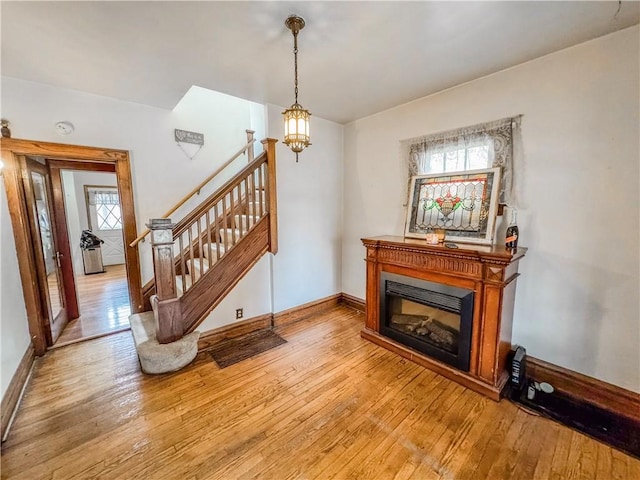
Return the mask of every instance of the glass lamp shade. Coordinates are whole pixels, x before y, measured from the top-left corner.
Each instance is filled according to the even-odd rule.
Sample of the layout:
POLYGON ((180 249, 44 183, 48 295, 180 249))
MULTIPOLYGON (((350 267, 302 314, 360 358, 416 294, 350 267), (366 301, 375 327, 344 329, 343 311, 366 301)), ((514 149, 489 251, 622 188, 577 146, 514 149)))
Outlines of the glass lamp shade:
POLYGON ((298 153, 311 144, 309 133, 310 113, 297 103, 295 103, 288 109, 283 112, 285 128, 284 143, 291 148, 293 152, 298 153))

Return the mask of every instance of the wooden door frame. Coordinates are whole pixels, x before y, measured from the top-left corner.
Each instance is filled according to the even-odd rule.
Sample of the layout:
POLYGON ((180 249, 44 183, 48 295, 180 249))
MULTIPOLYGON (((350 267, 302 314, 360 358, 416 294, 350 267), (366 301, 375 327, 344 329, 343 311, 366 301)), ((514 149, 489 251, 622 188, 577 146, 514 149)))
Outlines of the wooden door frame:
POLYGON ((46 159, 56 160, 57 167, 65 164, 64 168, 73 169, 81 163, 110 164, 115 167, 123 217, 123 234, 125 246, 125 256, 130 302, 133 314, 142 311, 141 275, 138 248, 129 246, 137 236, 137 227, 133 200, 132 181, 129 155, 128 151, 95 147, 62 144, 10 138, 1 138, 1 156, 4 166, 2 173, 12 225, 30 334, 35 354, 39 356, 46 352, 47 346, 43 331, 43 318, 39 300, 40 293, 37 278, 35 258, 32 246, 32 236, 29 226, 26 200, 22 182, 19 155, 42 157, 46 159))

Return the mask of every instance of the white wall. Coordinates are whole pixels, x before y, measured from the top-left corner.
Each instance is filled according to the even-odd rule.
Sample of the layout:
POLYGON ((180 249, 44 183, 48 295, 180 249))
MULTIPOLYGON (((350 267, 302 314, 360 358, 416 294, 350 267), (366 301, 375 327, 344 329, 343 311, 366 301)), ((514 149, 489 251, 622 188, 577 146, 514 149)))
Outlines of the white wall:
POLYGON ((0 396, 4 397, 7 388, 20 362, 30 343, 26 311, 21 286, 15 245, 8 208, 4 183, 0 179, 0 326, 1 330, 0 341, 0 396))
POLYGON ((520 267, 522 275, 518 281, 513 341, 526 347, 528 354, 640 393, 639 237, 640 233, 639 188, 639 30, 636 26, 352 123, 345 127, 345 206, 343 260, 343 291, 359 297, 365 297, 365 268, 360 237, 385 234, 403 234, 406 171, 399 154, 399 140, 523 113, 524 164, 521 168, 520 244, 530 248, 520 267))
MULTIPOLYGON (((299 155, 299 164, 295 160, 295 154, 281 142, 276 143, 278 211, 278 232, 279 252, 273 258, 274 313, 341 292, 342 168, 343 126, 314 116, 311 120, 312 145, 299 155)), ((284 133, 284 126, 281 113, 285 108, 272 105, 267 105, 268 136, 282 140, 284 133)))
POLYGON ((237 322, 235 312, 239 307, 243 309, 244 319, 250 319, 264 314, 271 313, 271 297, 272 293, 270 276, 271 260, 271 254, 266 254, 258 262, 238 284, 220 303, 198 328, 199 331, 204 332, 237 322))
MULTIPOLYGON (((256 141, 254 145, 256 155, 263 150, 260 141, 266 136, 264 123, 265 109, 263 105, 258 104, 195 86, 193 85, 173 110, 172 117, 176 128, 204 133, 204 147, 198 152, 198 145, 182 144, 183 151, 177 147, 181 161, 197 165, 197 172, 184 187, 176 200, 189 192, 209 174, 226 161, 246 143, 246 129, 255 130, 256 141), (190 161, 187 154, 196 155, 190 161)), ((241 155, 202 190, 173 215, 177 219, 189 212, 205 198, 230 178, 247 163, 247 156, 241 155)), ((171 207, 174 203, 166 207, 171 207)))

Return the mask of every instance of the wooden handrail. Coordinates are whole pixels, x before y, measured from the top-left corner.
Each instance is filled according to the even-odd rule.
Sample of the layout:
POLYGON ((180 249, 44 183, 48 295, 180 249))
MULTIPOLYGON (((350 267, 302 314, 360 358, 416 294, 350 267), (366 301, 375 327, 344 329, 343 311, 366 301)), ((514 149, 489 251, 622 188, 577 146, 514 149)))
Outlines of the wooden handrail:
MULTIPOLYGON (((167 218, 182 206, 194 195, 200 192, 200 191, 204 186, 221 172, 248 149, 256 140, 252 138, 247 143, 223 164, 197 186, 188 194, 181 199, 177 204, 159 218, 167 218)), ((130 247, 134 247, 150 233, 150 229, 145 229, 134 241, 130 243, 130 247)))
POLYGON ((173 230, 174 239, 183 233, 200 217, 214 204, 224 197, 231 190, 236 187, 253 171, 257 169, 261 165, 267 161, 267 152, 263 151, 253 162, 247 165, 223 185, 216 190, 210 197, 205 200, 187 216, 175 224, 173 230))

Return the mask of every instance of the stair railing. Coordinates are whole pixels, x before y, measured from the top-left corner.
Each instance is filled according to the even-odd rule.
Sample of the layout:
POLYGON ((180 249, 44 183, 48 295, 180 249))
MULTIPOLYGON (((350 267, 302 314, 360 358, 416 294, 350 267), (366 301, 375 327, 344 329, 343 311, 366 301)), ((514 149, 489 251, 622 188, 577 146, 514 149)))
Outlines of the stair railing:
MULTIPOLYGON (((195 188, 176 203, 173 207, 163 214, 160 218, 166 219, 181 207, 196 194, 200 194, 201 190, 213 179, 229 166, 235 160, 241 155, 247 152, 248 162, 251 163, 254 159, 254 150, 253 145, 255 141, 254 136, 255 131, 251 130, 246 130, 247 138, 247 143, 243 146, 209 176, 199 184, 195 188)), ((147 228, 134 240, 130 243, 130 247, 134 247, 139 243, 144 240, 151 230, 147 228)))
MULTIPOLYGON (((152 219, 148 226, 152 233, 152 246, 156 292, 153 306, 156 313, 156 337, 160 343, 168 343, 182 338, 186 328, 193 328, 193 315, 183 315, 181 297, 210 273, 214 266, 225 257, 233 253, 235 246, 254 231, 267 233, 259 237, 264 246, 262 251, 277 252, 277 218, 275 152, 276 139, 266 139, 262 141, 265 150, 175 225, 168 219, 152 219)), ((247 263, 257 260, 246 258, 247 263)), ((204 301, 199 295, 198 302, 204 301)), ((212 299, 215 303, 221 299, 212 299)), ((237 282, 237 277, 231 280, 237 282)))

